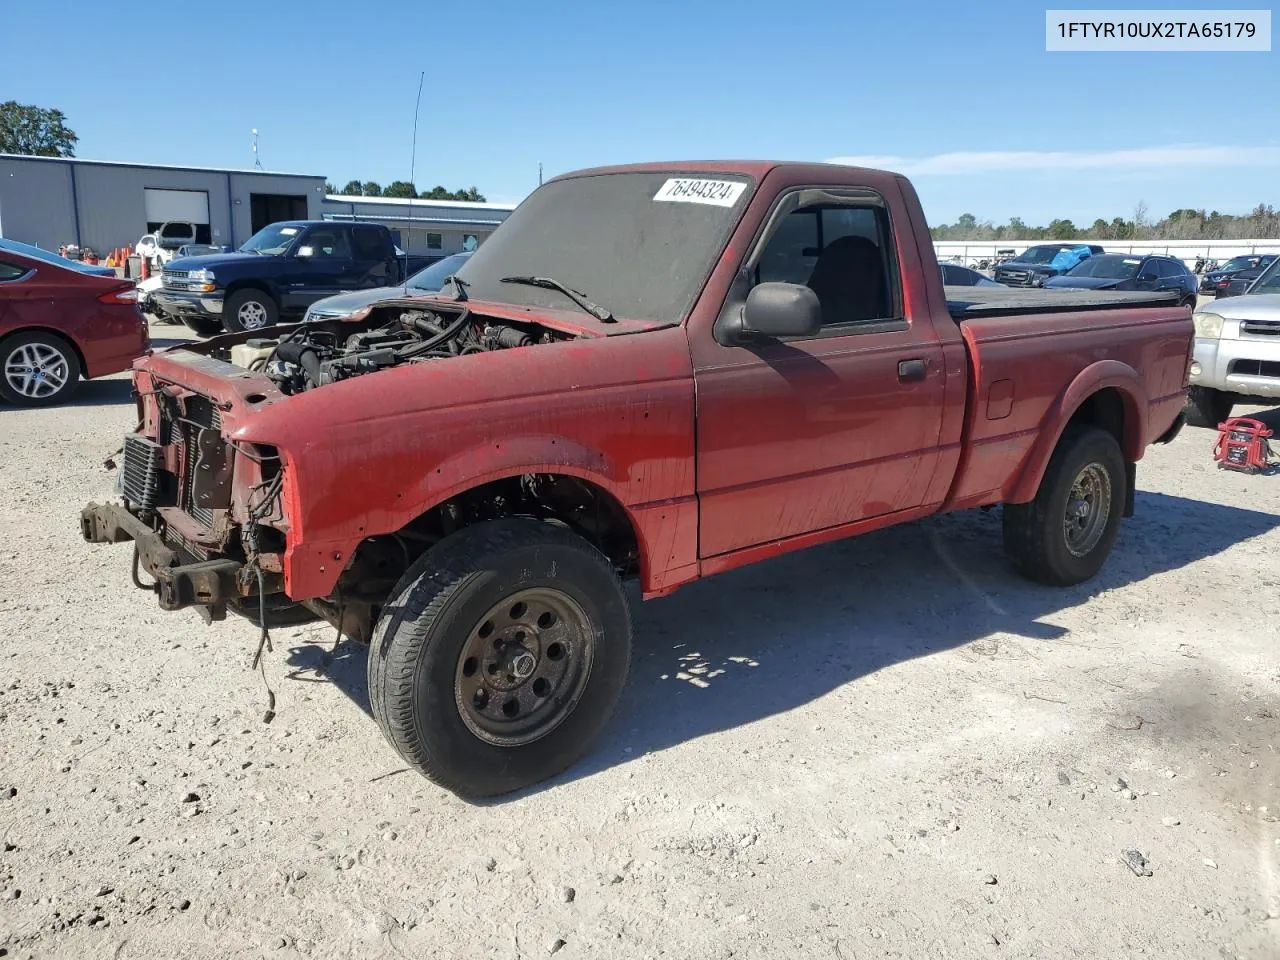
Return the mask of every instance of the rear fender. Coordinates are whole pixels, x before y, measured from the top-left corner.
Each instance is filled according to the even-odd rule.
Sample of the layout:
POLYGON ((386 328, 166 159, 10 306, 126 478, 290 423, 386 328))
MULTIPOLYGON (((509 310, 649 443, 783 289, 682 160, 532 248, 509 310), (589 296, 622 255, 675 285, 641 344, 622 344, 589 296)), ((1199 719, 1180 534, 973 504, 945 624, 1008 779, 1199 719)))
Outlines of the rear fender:
POLYGON ((1125 461, 1132 464, 1141 459, 1144 450, 1147 425, 1147 399, 1145 386, 1139 373, 1128 365, 1117 360, 1103 360, 1090 365, 1080 372, 1050 407, 1044 419, 1036 442, 1004 492, 1003 501, 1011 503, 1024 503, 1034 499, 1051 456, 1068 424, 1088 399, 1099 391, 1110 388, 1117 389, 1123 403, 1124 419, 1121 446, 1125 461))

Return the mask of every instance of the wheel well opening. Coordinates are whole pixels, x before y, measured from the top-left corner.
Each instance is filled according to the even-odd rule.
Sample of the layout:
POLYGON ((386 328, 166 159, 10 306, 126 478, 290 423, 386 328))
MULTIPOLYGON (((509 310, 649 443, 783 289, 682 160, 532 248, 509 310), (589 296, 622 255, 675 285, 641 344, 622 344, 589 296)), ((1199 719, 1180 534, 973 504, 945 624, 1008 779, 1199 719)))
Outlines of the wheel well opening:
POLYGON ((78 344, 72 339, 61 332, 53 329, 36 326, 31 326, 11 331, 0 338, 0 347, 13 338, 24 334, 39 333, 50 336, 67 345, 75 356, 79 364, 81 380, 85 377, 87 373, 85 358, 78 344))
POLYGON ((1124 400, 1118 389, 1112 387, 1100 390, 1089 397, 1072 416, 1070 423, 1097 427, 1111 434, 1122 448, 1125 449, 1126 414, 1124 400))
POLYGON ((239 281, 234 281, 229 284, 226 293, 226 297, 229 297, 244 290, 255 290, 266 295, 274 300, 275 296, 269 288, 260 282, 255 280, 243 280, 239 281))
POLYGON ((640 562, 638 536, 624 507, 606 490, 581 478, 560 474, 525 474, 497 480, 465 491, 428 510, 394 533, 371 537, 362 542, 341 576, 334 596, 315 603, 332 620, 329 614, 346 608, 348 613, 369 618, 366 627, 370 630, 381 607, 404 572, 436 543, 453 533, 474 524, 507 517, 528 517, 565 526, 591 543, 609 559, 622 577, 639 574, 640 562))

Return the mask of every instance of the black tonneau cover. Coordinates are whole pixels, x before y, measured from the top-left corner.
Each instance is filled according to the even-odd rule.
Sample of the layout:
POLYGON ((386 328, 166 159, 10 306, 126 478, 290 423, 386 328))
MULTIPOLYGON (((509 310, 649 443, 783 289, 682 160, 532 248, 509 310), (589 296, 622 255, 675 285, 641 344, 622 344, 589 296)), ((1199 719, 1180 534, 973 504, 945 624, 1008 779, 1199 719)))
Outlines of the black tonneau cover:
POLYGON ((1177 291, 1161 292, 1126 292, 1061 289, 1012 288, 992 286, 946 286, 944 290, 950 314, 956 320, 1015 314, 1085 311, 1122 307, 1163 307, 1176 304, 1180 296, 1177 291))

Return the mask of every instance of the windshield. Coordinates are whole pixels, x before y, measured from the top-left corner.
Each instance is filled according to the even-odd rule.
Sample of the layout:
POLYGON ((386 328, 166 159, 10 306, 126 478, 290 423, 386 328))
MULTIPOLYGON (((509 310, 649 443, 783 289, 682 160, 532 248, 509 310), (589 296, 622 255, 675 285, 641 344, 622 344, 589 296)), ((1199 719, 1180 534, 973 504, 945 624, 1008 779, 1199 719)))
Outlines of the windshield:
POLYGON ((1127 257, 1120 255, 1098 255, 1085 260, 1067 272, 1068 277, 1088 277, 1123 280, 1135 277, 1142 262, 1141 258, 1127 257))
POLYGON ((471 253, 461 253, 443 258, 411 276, 408 280, 406 286, 410 288, 431 292, 440 290, 447 278, 458 270, 470 257, 471 253))
POLYGON ((102 268, 98 266, 93 266, 69 259, 47 250, 16 241, 0 238, 0 249, 6 249, 24 256, 83 273, 94 274, 102 272, 102 268))
POLYGON ((1019 262, 1042 263, 1049 263, 1063 248, 1055 246, 1037 246, 1029 248, 1015 258, 1019 262))
POLYGON ((303 230, 302 226, 287 223, 269 225, 255 234, 240 247, 239 251, 269 255, 278 255, 283 253, 303 230))
POLYGON ((1280 294, 1280 260, 1273 259, 1269 267, 1258 278, 1247 292, 1251 294, 1280 294))
POLYGON ((1219 271, 1228 272, 1246 270, 1257 266, 1259 262, 1259 258, 1255 256, 1239 256, 1229 260, 1219 268, 1219 271))
POLYGON ((578 291, 619 318, 679 323, 687 315, 747 202, 749 179, 740 175, 717 174, 680 176, 661 172, 626 172, 585 176, 553 181, 537 189, 506 219, 457 272, 471 298, 576 311, 573 301, 557 290, 524 284, 501 283, 503 277, 526 276, 549 278, 578 291))

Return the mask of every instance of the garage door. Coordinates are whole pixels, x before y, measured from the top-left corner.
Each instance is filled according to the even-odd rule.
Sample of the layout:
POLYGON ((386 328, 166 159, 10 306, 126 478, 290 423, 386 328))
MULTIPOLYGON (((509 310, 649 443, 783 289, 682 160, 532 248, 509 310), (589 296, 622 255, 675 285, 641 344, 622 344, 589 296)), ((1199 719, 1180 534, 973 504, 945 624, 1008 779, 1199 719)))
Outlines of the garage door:
POLYGON ((145 188, 145 202, 146 220, 150 223, 162 223, 168 221, 185 221, 200 225, 206 225, 210 223, 208 193, 205 191, 161 189, 145 188))

